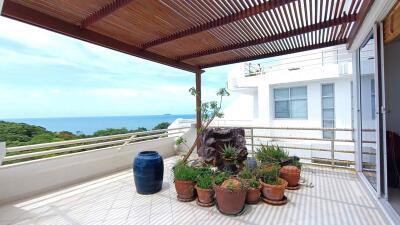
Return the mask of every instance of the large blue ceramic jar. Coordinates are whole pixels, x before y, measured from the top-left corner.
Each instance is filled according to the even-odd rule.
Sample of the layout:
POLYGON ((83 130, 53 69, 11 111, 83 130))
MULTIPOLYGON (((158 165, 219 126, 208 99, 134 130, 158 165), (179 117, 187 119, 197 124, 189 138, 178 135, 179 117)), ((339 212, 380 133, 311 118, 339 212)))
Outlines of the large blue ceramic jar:
POLYGON ((139 194, 152 194, 157 192, 161 190, 163 181, 164 166, 163 165, 163 159, 158 152, 154 151, 142 151, 135 157, 133 166, 134 178, 136 189, 139 194))

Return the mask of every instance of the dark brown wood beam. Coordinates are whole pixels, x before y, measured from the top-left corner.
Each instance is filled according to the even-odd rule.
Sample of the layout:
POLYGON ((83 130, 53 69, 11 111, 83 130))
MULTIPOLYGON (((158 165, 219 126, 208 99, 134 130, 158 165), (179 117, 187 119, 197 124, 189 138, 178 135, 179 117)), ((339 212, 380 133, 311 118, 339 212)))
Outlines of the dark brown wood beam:
POLYGON ((278 56, 295 53, 321 48, 328 47, 341 44, 344 44, 348 41, 345 39, 341 39, 343 40, 339 40, 322 43, 318 44, 310 45, 298 48, 282 51, 253 56, 240 58, 236 59, 218 62, 216 63, 208 64, 200 66, 203 69, 219 66, 230 64, 238 63, 255 60, 273 57, 278 56))
POLYGON ((141 47, 145 49, 158 45, 178 39, 183 37, 188 36, 224 25, 256 15, 269 10, 274 9, 283 5, 288 4, 292 2, 299 1, 297 0, 271 0, 266 2, 265 2, 258 5, 235 13, 215 20, 182 30, 161 38, 142 44, 141 47))
POLYGON ((362 5, 357 16, 357 20, 351 30, 349 36, 349 40, 347 45, 347 49, 350 49, 359 30, 363 22, 369 11, 369 10, 374 2, 374 0, 365 0, 362 5))
POLYGON ((327 21, 292 30, 278 34, 249 41, 218 47, 190 54, 177 57, 177 60, 180 61, 218 53, 238 49, 248 47, 255 45, 263 44, 286 38, 292 37, 303 34, 315 31, 348 23, 356 21, 356 14, 352 15, 345 15, 341 17, 327 21))
MULTIPOLYGON (((199 134, 202 126, 201 106, 202 102, 201 93, 201 72, 197 72, 195 75, 196 87, 196 126, 197 134, 199 134)), ((199 149, 200 146, 200 142, 196 144, 199 149)))
POLYGON ((80 22, 82 28, 85 28, 95 23, 105 17, 111 14, 117 10, 125 6, 133 1, 134 0, 113 0, 115 1, 109 3, 101 8, 93 12, 80 22))
POLYGON ((99 33, 85 29, 81 29, 81 27, 42 13, 25 6, 12 2, 14 1, 6 0, 4 2, 2 13, 3 16, 36 26, 52 31, 68 36, 81 40, 105 47, 131 55, 162 64, 180 69, 191 72, 196 73, 201 71, 198 67, 184 63, 153 53, 141 49, 137 47, 117 40, 99 33))

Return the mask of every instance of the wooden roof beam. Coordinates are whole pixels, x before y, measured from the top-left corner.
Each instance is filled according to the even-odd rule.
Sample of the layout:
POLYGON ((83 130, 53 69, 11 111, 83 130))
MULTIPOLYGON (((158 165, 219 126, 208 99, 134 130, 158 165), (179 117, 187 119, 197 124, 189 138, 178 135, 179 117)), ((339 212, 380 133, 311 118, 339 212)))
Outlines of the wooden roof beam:
POLYGON ((344 24, 356 21, 356 14, 351 15, 345 15, 338 18, 322 22, 299 28, 278 34, 270 36, 252 40, 244 42, 218 47, 198 52, 177 57, 177 61, 181 61, 189 59, 223 52, 238 49, 266 43, 299 35, 311 32, 344 24))
POLYGON ((364 0, 364 1, 357 15, 357 20, 352 28, 352 29, 349 35, 349 40, 347 44, 347 49, 350 49, 354 41, 354 39, 360 28, 363 22, 369 11, 369 10, 374 2, 374 0, 364 0))
POLYGON ((220 66, 231 64, 238 63, 255 60, 267 58, 279 56, 289 54, 312 50, 342 44, 346 43, 348 39, 342 39, 340 40, 330 41, 328 42, 317 44, 310 45, 298 48, 270 53, 259 55, 235 59, 209 64, 201 65, 200 68, 203 69, 220 66))
POLYGON ((55 32, 81 40, 105 47, 131 55, 162 64, 195 73, 202 72, 197 66, 175 61, 175 60, 150 52, 141 49, 137 47, 120 41, 90 30, 83 29, 79 26, 42 13, 25 6, 16 3, 10 0, 4 0, 2 15, 19 21, 33 25, 55 32))
POLYGON ((288 4, 292 2, 299 1, 297 0, 271 0, 238 12, 204 23, 184 30, 178 31, 174 33, 161 38, 150 41, 141 45, 142 48, 145 49, 158 45, 178 39, 183 37, 188 36, 224 25, 256 15, 269 10, 277 8, 283 5, 288 4))
POLYGON ((105 17, 111 14, 117 10, 125 6, 133 1, 134 0, 113 0, 115 1, 109 3, 101 8, 93 12, 85 18, 82 20, 80 24, 82 28, 85 28, 95 23, 105 17))

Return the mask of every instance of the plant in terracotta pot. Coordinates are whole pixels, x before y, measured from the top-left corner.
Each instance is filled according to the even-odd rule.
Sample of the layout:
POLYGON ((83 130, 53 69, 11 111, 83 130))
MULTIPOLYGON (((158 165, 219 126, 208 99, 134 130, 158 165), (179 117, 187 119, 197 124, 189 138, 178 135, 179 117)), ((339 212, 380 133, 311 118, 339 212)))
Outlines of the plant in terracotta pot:
POLYGON ((201 206, 207 207, 210 206, 214 205, 214 200, 213 181, 213 177, 214 173, 212 169, 210 167, 206 166, 203 166, 196 168, 197 172, 196 186, 195 186, 197 193, 198 197, 198 201, 197 203, 201 206))
POLYGON ((260 164, 265 164, 278 163, 282 166, 288 165, 290 163, 291 159, 289 156, 288 152, 284 150, 277 145, 262 145, 261 147, 257 148, 256 153, 256 159, 262 163, 260 164))
POLYGON ((213 181, 212 176, 209 174, 205 174, 207 175, 198 176, 196 185, 195 187, 197 191, 198 199, 198 204, 201 206, 208 207, 214 205, 214 200, 213 181))
POLYGON ((289 165, 285 166, 283 166, 280 170, 280 177, 288 182, 288 184, 287 188, 290 189, 298 189, 301 172, 301 164, 298 157, 292 157, 290 162, 289 165))
POLYGON ((257 174, 259 178, 260 184, 261 182, 263 196, 269 200, 276 201, 280 201, 284 199, 284 192, 287 185, 287 181, 279 177, 279 174, 280 166, 276 164, 271 164, 273 165, 266 165, 258 169, 257 174))
POLYGON ((246 196, 246 190, 244 186, 241 181, 235 178, 231 178, 226 180, 219 186, 215 185, 214 188, 219 211, 224 214, 231 215, 237 215, 243 212, 245 204, 246 196))
POLYGON ((224 161, 224 170, 231 174, 232 175, 237 174, 238 170, 237 163, 236 165, 237 154, 237 150, 234 146, 229 144, 230 145, 224 145, 224 147, 221 154, 224 161))
POLYGON ((261 187, 260 183, 257 179, 253 178, 242 182, 246 182, 247 191, 246 196, 246 203, 249 204, 256 204, 259 202, 261 193, 260 191, 261 187))
POLYGON ((173 167, 174 181, 178 200, 186 202, 187 201, 191 201, 195 199, 195 182, 197 177, 197 173, 196 169, 188 165, 182 161, 180 161, 173 167))

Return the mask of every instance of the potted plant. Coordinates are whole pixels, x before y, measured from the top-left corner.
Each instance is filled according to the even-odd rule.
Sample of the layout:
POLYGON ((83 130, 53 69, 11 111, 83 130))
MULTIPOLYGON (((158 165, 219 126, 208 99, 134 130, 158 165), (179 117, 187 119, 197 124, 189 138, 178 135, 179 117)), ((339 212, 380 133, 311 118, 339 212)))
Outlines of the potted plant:
POLYGON ((246 203, 249 204, 257 204, 259 201, 261 193, 260 191, 261 187, 260 183, 257 179, 254 178, 250 179, 245 181, 243 181, 247 183, 246 185, 247 189, 246 198, 246 203))
POLYGON ((298 189, 301 172, 301 164, 298 157, 292 157, 290 162, 289 165, 285 166, 283 166, 280 170, 280 177, 287 181, 288 183, 287 189, 298 189))
POLYGON ((244 211, 243 210, 245 205, 246 195, 246 190, 243 185, 241 181, 235 178, 229 178, 223 182, 220 186, 216 185, 214 187, 217 202, 217 206, 220 212, 224 214, 231 215, 237 215, 244 211))
POLYGON ((288 165, 290 163, 291 159, 288 154, 288 152, 284 150, 277 145, 262 145, 261 147, 257 148, 256 153, 256 159, 262 163, 260 164, 265 164, 278 163, 282 166, 288 165))
POLYGON ((276 164, 271 164, 273 165, 264 166, 258 169, 257 174, 259 178, 260 184, 261 182, 263 196, 269 200, 276 201, 282 201, 284 198, 284 192, 287 185, 287 181, 279 177, 279 172, 280 166, 276 164))
POLYGON ((224 170, 230 173, 231 175, 236 174, 237 174, 238 170, 238 168, 236 164, 237 154, 237 150, 233 145, 227 144, 229 145, 224 145, 224 147, 221 154, 224 161, 224 170))
POLYGON ((175 187, 177 193, 177 197, 179 201, 191 201, 195 199, 195 182, 197 177, 197 173, 196 169, 188 165, 182 161, 180 161, 174 166, 173 170, 175 187))
POLYGON ((195 187, 197 192, 198 198, 198 199, 197 203, 201 206, 208 207, 214 205, 214 201, 213 180, 213 171, 208 167, 203 167, 198 169, 198 173, 196 186, 195 187))
POLYGON ((229 175, 225 172, 219 171, 215 173, 214 179, 214 183, 217 187, 218 186, 222 185, 223 182, 229 178, 229 175))

